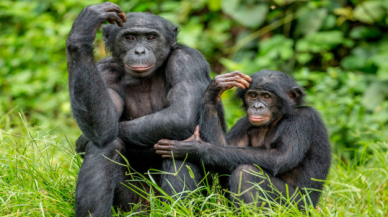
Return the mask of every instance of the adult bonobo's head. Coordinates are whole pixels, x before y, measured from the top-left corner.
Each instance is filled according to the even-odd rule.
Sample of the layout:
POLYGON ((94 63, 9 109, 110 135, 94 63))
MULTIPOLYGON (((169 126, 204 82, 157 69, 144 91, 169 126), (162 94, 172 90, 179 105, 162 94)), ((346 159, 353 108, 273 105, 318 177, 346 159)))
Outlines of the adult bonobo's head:
POLYGON ((113 57, 117 63, 123 67, 126 72, 135 77, 145 77, 151 74, 162 65, 170 52, 172 46, 174 46, 177 42, 178 28, 166 19, 153 14, 136 12, 136 13, 127 13, 127 20, 122 27, 112 24, 108 25, 104 25, 103 30, 104 43, 106 44, 107 49, 111 51, 113 57))
POLYGON ((268 70, 262 70, 257 72, 251 76, 252 80, 248 89, 243 89, 239 88, 236 96, 243 100, 244 106, 247 111, 250 123, 255 126, 266 126, 277 120, 282 116, 292 114, 295 107, 303 104, 305 94, 302 87, 299 86, 293 78, 286 74, 281 72, 268 70))

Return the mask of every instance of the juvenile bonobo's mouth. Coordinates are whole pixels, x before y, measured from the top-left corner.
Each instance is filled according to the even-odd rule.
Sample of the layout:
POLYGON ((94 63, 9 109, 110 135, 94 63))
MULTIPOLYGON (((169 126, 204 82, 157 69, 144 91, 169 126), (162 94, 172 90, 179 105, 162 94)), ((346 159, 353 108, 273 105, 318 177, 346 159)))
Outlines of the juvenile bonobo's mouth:
POLYGON ((125 67, 133 71, 140 72, 146 71, 154 67, 155 63, 153 64, 148 66, 140 65, 134 66, 130 66, 126 64, 125 63, 125 67))

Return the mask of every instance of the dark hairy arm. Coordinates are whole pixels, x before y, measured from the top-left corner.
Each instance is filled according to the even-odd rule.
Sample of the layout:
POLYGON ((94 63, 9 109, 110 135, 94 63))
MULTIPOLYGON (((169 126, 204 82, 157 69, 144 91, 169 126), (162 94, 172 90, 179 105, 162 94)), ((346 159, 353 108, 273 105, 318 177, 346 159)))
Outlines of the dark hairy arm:
POLYGON ((157 145, 157 153, 162 155, 171 156, 171 151, 173 151, 174 158, 183 158, 187 155, 190 161, 202 162, 206 165, 218 169, 231 172, 239 165, 244 164, 258 165, 269 172, 273 175, 280 174, 296 166, 302 161, 310 147, 311 139, 314 135, 314 129, 321 128, 322 123, 318 114, 312 108, 306 108, 302 113, 284 120, 279 124, 278 135, 280 135, 274 143, 276 148, 268 150, 264 150, 255 148, 249 148, 225 146, 216 146, 212 144, 203 142, 199 140, 189 141, 179 141, 161 140, 157 145))
POLYGON ((166 76, 167 82, 171 87, 168 93, 168 100, 170 105, 166 108, 162 110, 134 120, 122 122, 119 123, 119 137, 124 141, 135 146, 144 148, 151 147, 159 140, 164 138, 171 139, 183 139, 189 137, 192 133, 197 123, 198 113, 198 105, 210 81, 210 70, 207 62, 204 58, 198 51, 182 45, 177 45, 170 55, 166 67, 166 76))
POLYGON ((75 21, 71 31, 66 42, 67 56, 67 63, 69 75, 69 88, 71 104, 73 115, 86 138, 101 146, 105 145, 117 138, 118 132, 118 121, 123 105, 121 98, 114 90, 107 88, 93 60, 93 43, 98 29, 104 21, 115 22, 120 26, 126 21, 125 15, 121 9, 115 4, 107 2, 102 4, 90 6, 83 9, 75 21))

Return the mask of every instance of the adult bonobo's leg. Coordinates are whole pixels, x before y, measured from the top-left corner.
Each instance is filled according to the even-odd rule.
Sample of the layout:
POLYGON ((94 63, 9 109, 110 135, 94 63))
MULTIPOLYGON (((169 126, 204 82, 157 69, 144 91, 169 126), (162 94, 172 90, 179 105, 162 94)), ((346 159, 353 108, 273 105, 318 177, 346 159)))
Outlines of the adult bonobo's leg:
MULTIPOLYGON (((76 216, 111 216, 111 206, 113 202, 114 190, 125 181, 125 171, 126 167, 117 164, 114 162, 125 163, 118 152, 125 154, 125 146, 122 140, 118 139, 102 148, 94 144, 88 144, 86 151, 84 160, 79 173, 76 190, 76 216)), ((130 198, 133 193, 128 188, 128 197, 130 198)))
MULTIPOLYGON (((172 160, 164 160, 162 170, 168 173, 174 173, 178 172, 178 174, 176 175, 167 174, 163 174, 161 178, 161 187, 167 194, 171 196, 186 197, 187 193, 176 195, 179 193, 190 190, 191 191, 195 190, 203 177, 202 175, 203 173, 197 165, 189 162, 184 162, 179 160, 175 160, 175 165, 172 160), (190 176, 188 167, 193 171, 194 179, 190 176)), ((178 198, 173 198, 176 199, 178 198)))
POLYGON ((75 21, 66 43, 67 47, 67 53, 69 77, 69 90, 73 115, 86 138, 91 142, 87 144, 85 158, 79 174, 76 191, 76 216, 110 216, 110 208, 112 204, 114 189, 118 181, 122 181, 124 173, 118 165, 105 158, 106 157, 115 160, 120 160, 117 151, 124 151, 124 145, 122 141, 117 139, 118 133, 118 122, 123 106, 123 102, 119 94, 112 89, 108 89, 93 61, 93 43, 97 31, 103 22, 108 21, 111 23, 116 22, 120 27, 125 20, 125 15, 119 7, 112 3, 104 3, 99 5, 95 5, 84 8, 75 21))

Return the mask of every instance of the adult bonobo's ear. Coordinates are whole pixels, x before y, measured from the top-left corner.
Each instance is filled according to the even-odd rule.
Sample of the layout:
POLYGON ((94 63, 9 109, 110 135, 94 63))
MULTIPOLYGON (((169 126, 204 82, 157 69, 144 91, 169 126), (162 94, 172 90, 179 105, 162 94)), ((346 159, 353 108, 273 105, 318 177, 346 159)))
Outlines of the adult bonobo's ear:
POLYGON ((107 50, 110 51, 111 51, 111 45, 109 41, 110 32, 112 28, 115 25, 111 24, 106 24, 108 25, 103 25, 102 28, 103 41, 105 45, 107 50))
POLYGON ((289 97, 294 101, 296 106, 299 106, 303 104, 304 102, 304 97, 306 94, 304 91, 301 87, 295 87, 291 88, 291 89, 289 93, 289 97))
POLYGON ((172 29, 173 35, 172 44, 171 44, 172 46, 176 45, 177 41, 177 36, 179 32, 179 30, 178 26, 173 26, 172 29))

